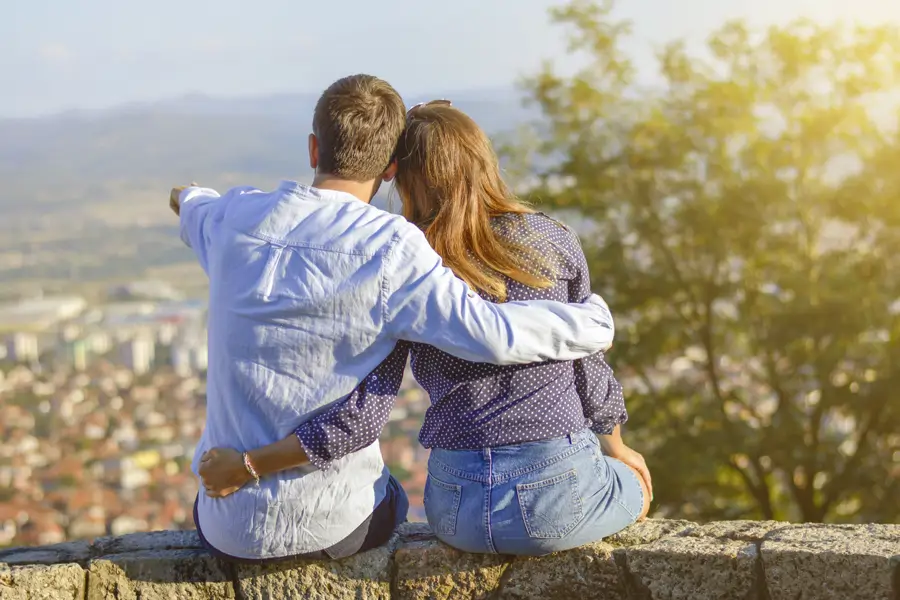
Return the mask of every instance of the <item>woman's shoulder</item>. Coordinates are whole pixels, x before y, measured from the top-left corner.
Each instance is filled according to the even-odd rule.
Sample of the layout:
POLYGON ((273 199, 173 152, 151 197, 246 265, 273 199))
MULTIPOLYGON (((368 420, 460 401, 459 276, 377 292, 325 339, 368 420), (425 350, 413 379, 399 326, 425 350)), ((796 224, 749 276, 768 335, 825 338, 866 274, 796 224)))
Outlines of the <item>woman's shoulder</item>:
POLYGON ((551 246, 557 250, 564 253, 572 259, 583 253, 580 241, 574 230, 564 223, 542 212, 535 212, 523 215, 523 222, 532 235, 532 244, 541 247, 551 246))
POLYGON ((562 222, 543 213, 542 212, 508 214, 498 220, 498 225, 503 231, 505 237, 511 242, 522 248, 527 248, 540 272, 554 273, 555 279, 569 281, 584 274, 585 256, 577 236, 573 230, 562 222))

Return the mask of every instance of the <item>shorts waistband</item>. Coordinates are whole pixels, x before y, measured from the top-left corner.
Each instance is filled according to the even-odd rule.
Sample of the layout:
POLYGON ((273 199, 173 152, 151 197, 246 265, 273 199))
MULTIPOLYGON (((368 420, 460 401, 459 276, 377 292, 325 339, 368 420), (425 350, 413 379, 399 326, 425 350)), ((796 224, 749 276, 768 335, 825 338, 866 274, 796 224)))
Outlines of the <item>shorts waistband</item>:
POLYGON ((479 450, 448 450, 436 448, 431 451, 430 465, 458 478, 484 483, 497 484, 566 459, 576 454, 595 440, 595 435, 590 429, 586 428, 580 431, 558 438, 479 450), (513 462, 520 464, 507 470, 503 464, 513 462), (534 458, 529 463, 528 458, 534 458))

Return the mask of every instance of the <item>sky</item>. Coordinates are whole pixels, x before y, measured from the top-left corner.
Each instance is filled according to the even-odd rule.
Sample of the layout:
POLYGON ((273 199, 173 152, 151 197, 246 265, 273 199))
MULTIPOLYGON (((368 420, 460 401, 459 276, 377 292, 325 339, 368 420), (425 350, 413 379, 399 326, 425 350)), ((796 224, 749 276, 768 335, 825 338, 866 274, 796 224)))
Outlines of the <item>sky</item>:
MULTIPOLYGON (((96 109, 202 93, 215 96, 241 96, 291 92, 318 92, 343 75, 364 71, 387 79, 404 95, 503 87, 536 70, 544 59, 557 60, 564 69, 568 61, 562 28, 549 25, 548 8, 561 2, 550 0, 331 0, 324 2, 299 0, 155 0, 146 3, 117 0, 0 0, 0 117, 33 117, 74 109, 96 109)), ((626 48, 644 75, 652 78, 653 52, 671 39, 684 38, 698 47, 710 32, 730 18, 742 18, 759 27, 803 17, 830 23, 838 19, 868 23, 892 22, 900 25, 900 1, 889 0, 617 0, 616 15, 634 23, 634 35, 626 48)))

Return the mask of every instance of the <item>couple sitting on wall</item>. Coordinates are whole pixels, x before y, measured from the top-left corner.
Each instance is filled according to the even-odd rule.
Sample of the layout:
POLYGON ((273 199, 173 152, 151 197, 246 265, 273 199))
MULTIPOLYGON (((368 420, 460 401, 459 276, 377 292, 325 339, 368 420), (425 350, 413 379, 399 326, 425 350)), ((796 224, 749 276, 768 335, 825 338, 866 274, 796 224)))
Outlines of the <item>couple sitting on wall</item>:
POLYGON ((193 514, 202 540, 219 557, 246 562, 266 562, 295 557, 342 558, 383 544, 406 518, 408 503, 404 491, 385 466, 377 441, 398 393, 406 362, 431 399, 418 440, 431 451, 424 500, 428 522, 440 540, 468 552, 538 555, 574 547, 611 535, 647 514, 651 495, 650 475, 642 457, 623 443, 619 428, 627 418, 621 389, 603 355, 613 342, 613 320, 603 299, 591 294, 587 264, 577 238, 567 227, 519 202, 504 184, 490 140, 471 118, 444 100, 421 104, 408 110, 389 83, 359 74, 339 80, 324 91, 315 108, 308 158, 316 174, 311 187, 287 180, 271 193, 244 186, 223 194, 196 186, 173 189, 169 201, 180 218, 181 236, 208 275, 210 285, 207 420, 192 466, 203 486, 193 514), (403 217, 387 213, 368 204, 382 183, 393 180, 403 204, 403 217))

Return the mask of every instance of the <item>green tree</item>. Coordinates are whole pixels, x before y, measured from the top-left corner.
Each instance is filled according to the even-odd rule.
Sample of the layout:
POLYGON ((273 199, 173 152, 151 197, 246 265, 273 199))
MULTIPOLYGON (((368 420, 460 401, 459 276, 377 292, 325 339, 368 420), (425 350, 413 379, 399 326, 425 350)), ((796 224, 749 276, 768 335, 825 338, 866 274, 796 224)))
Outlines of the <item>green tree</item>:
POLYGON ((621 49, 630 24, 614 20, 612 3, 577 0, 552 11, 552 19, 570 31, 571 51, 585 60, 575 75, 561 76, 550 62, 524 85, 529 100, 541 109, 542 116, 511 150, 511 173, 532 173, 528 195, 534 200, 580 215, 590 232, 582 236, 596 289, 608 299, 618 319, 617 342, 609 357, 625 386, 629 404, 628 438, 647 458, 653 473, 657 514, 697 518, 771 518, 810 521, 897 521, 900 517, 900 217, 900 143, 891 114, 900 86, 900 32, 891 27, 824 27, 805 20, 755 33, 739 22, 728 23, 710 37, 703 57, 692 56, 680 42, 658 52, 660 83, 650 90, 635 83, 634 68, 621 49))

